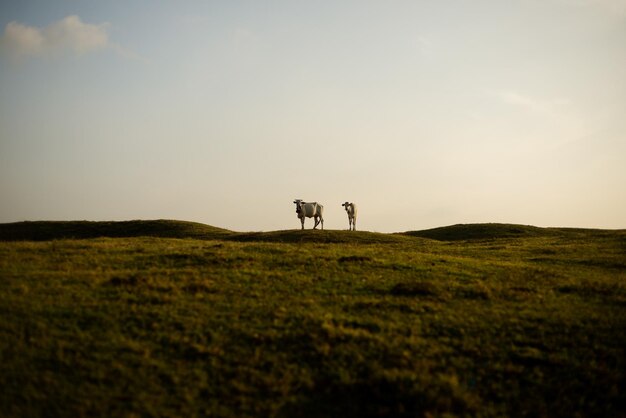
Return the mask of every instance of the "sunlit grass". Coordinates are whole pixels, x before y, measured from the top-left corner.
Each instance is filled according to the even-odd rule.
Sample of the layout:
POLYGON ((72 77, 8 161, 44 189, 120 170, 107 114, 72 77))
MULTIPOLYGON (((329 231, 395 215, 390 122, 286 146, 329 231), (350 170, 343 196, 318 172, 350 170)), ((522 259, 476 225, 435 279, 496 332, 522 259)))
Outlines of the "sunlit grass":
POLYGON ((461 231, 445 231, 445 242, 408 235, 337 231, 283 231, 243 234, 220 230, 218 237, 205 235, 205 239, 144 237, 0 242, 0 410, 4 416, 320 416, 619 416, 624 413, 626 325, 626 234, 622 231, 533 230, 518 237, 492 226, 492 237, 482 227, 463 239, 461 231))

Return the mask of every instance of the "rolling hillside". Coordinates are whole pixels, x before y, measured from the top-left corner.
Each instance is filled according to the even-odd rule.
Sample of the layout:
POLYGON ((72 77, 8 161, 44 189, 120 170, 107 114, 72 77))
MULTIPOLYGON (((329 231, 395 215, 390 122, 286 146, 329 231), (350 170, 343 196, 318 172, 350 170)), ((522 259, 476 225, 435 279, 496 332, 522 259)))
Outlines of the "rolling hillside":
POLYGON ((483 224, 459 224, 418 231, 410 231, 403 233, 406 235, 444 241, 487 240, 507 238, 555 237, 561 235, 569 236, 602 235, 620 234, 626 232, 626 230, 610 230, 575 228, 543 228, 525 225, 490 223, 485 223, 483 224))
POLYGON ((121 222, 29 222, 0 224, 0 416, 15 417, 250 417, 568 417, 625 417, 626 373, 626 231, 541 228, 501 224, 455 225, 432 230, 390 234, 365 232, 296 230, 242 233, 189 222, 158 220, 121 222))
POLYGON ((182 221, 166 220, 137 220, 133 221, 108 222, 80 221, 31 221, 0 224, 0 241, 41 241, 59 239, 88 239, 102 237, 120 238, 125 237, 143 237, 211 239, 224 237, 229 235, 231 231, 199 223, 182 221))
POLYGON ((103 222, 85 221, 31 221, 0 224, 0 241, 40 241, 60 239, 88 239, 102 237, 116 238, 145 237, 205 239, 221 239, 245 242, 257 241, 294 243, 303 242, 332 243, 395 243, 404 242, 408 236, 443 241, 487 240, 509 238, 554 237, 560 235, 590 235, 621 233, 626 230, 613 230, 558 228, 542 228, 524 225, 490 223, 484 224, 459 224, 431 229, 390 234, 363 231, 323 230, 299 229, 263 232, 236 232, 200 223, 174 220, 136 220, 132 221, 107 221, 103 222))

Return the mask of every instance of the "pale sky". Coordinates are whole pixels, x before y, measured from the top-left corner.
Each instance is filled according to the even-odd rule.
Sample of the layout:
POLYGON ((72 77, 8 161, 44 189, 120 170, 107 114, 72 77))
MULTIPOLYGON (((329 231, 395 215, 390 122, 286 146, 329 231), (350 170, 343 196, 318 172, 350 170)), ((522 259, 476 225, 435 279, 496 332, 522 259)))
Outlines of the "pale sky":
POLYGON ((0 221, 173 219, 194 221, 239 231, 255 231, 300 228, 293 200, 317 201, 325 206, 325 228, 346 230, 348 223, 341 202, 355 202, 359 208, 358 229, 385 232, 416 230, 459 223, 498 222, 551 226, 626 228, 626 0, 410 1, 149 1, 44 0, 0 3, 0 221))

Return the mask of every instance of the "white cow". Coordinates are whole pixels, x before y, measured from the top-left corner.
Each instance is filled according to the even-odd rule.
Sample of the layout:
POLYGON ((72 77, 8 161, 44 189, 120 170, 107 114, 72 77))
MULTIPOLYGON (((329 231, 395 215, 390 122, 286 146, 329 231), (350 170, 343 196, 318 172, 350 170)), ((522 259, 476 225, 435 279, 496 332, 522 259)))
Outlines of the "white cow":
POLYGON ((357 210, 356 204, 354 203, 345 202, 342 205, 345 209, 347 213, 349 222, 349 230, 356 230, 357 210))
POLYGON ((317 225, 321 223, 321 228, 323 231, 323 206, 317 202, 307 203, 297 198, 294 202, 296 205, 296 211, 298 218, 300 218, 302 229, 304 228, 305 217, 314 218, 315 222, 313 229, 316 229, 317 225))

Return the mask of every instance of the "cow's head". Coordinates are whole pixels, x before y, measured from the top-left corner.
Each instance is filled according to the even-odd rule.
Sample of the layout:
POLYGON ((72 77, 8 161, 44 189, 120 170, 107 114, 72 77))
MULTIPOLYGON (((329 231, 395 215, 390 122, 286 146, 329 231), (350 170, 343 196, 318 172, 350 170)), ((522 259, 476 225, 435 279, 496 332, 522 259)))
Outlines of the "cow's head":
POLYGON ((300 213, 302 209, 302 205, 306 202, 304 202, 300 199, 295 199, 293 203, 296 204, 296 213, 300 213))
POLYGON ((346 202, 342 204, 342 205, 346 211, 349 211, 349 206, 352 204, 348 202, 346 202))

